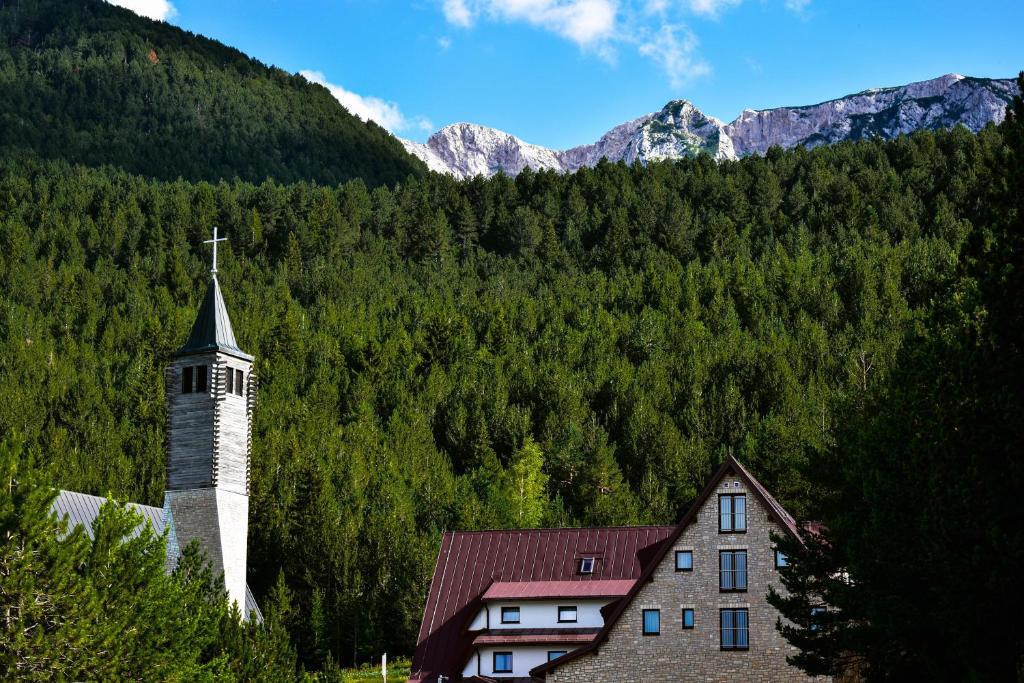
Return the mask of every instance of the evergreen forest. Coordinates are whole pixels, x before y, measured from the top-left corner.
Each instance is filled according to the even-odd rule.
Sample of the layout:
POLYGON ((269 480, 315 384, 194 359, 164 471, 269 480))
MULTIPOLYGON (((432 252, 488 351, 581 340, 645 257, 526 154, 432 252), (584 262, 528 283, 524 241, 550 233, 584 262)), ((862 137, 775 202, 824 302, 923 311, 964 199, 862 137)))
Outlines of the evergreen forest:
POLYGON ((827 532, 789 546, 788 596, 771 598, 793 624, 783 634, 802 650, 794 665, 832 675, 851 665, 869 680, 1011 680, 1023 676, 1024 634, 1014 617, 1024 601, 1015 576, 1024 560, 1021 512, 1021 291, 1024 178, 1024 103, 1018 98, 1006 123, 972 134, 963 128, 787 151, 718 164, 708 157, 630 166, 605 162, 569 175, 541 171, 460 181, 427 172, 387 131, 350 115, 324 89, 215 42, 97 1, 0 0, 0 637, 0 673, 33 680, 343 680, 342 668, 412 653, 441 534, 449 529, 674 523, 727 455, 738 457, 798 518, 825 521, 827 532), (110 505, 88 535, 46 515, 56 487, 160 506, 165 488, 165 364, 187 337, 209 277, 211 227, 230 240, 220 247, 219 277, 239 345, 255 357, 259 388, 254 420, 248 578, 267 620, 239 625, 218 582, 191 551, 174 574, 163 573, 164 540, 139 531, 131 510, 110 505), (809 617, 824 598, 828 616, 809 617))
POLYGON ((187 335, 209 274, 208 229, 216 224, 231 240, 221 251, 220 278, 241 347, 256 355, 260 387, 255 422, 250 530, 250 583, 262 600, 282 575, 295 607, 287 626, 304 667, 313 670, 411 651, 442 530, 551 525, 670 523, 679 517, 726 453, 741 458, 798 517, 810 514, 818 492, 806 466, 832 449, 851 403, 862 402, 892 373, 906 336, 927 326, 930 305, 955 278, 966 243, 987 239, 1006 144, 999 128, 923 132, 888 143, 860 142, 719 164, 705 158, 640 167, 606 163, 568 176, 533 172, 460 182, 436 174, 370 190, 360 179, 341 184, 154 181, 120 170, 22 158, 0 161, 0 431, 19 435, 39 477, 58 487, 160 506, 165 477, 163 366, 187 335))
POLYGON ((163 23, 151 21, 100 0, 11 0, 0 2, 0 150, 5 156, 24 155, 63 159, 92 166, 111 164, 150 178, 199 180, 240 179, 258 183, 270 176, 280 182, 307 180, 330 185, 360 177, 369 187, 393 183, 426 172, 423 164, 406 153, 400 142, 373 122, 364 122, 347 112, 324 87, 308 83, 303 77, 267 66, 223 44, 163 23))

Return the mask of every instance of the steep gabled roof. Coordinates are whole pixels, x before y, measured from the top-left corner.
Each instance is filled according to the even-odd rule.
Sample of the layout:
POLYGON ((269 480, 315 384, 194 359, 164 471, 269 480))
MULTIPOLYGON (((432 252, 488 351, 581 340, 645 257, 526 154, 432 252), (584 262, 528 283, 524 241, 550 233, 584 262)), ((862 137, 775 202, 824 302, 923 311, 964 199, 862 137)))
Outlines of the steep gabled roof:
POLYGON ((716 491, 721 480, 730 472, 740 477, 767 510, 770 517, 782 528, 799 538, 798 527, 793 517, 774 499, 763 485, 730 455, 711 478, 701 493, 663 543, 658 545, 652 561, 645 563, 643 571, 627 595, 615 604, 613 608, 606 616, 604 625, 591 642, 553 661, 545 663, 531 670, 530 675, 536 678, 543 678, 547 672, 567 662, 594 651, 606 638, 620 617, 646 583, 688 526, 695 521, 697 515, 710 496, 716 491))
POLYGON ((216 276, 212 276, 187 341, 175 354, 184 355, 212 351, 220 351, 249 360, 254 358, 238 348, 232 326, 216 276))
POLYGON ((411 671, 411 681, 435 681, 438 674, 458 678, 475 636, 465 629, 483 605, 482 597, 491 585, 497 582, 595 582, 613 580, 634 580, 641 574, 644 559, 654 554, 652 549, 674 531, 672 526, 648 527, 574 528, 467 532, 457 531, 444 533, 426 603, 411 671), (578 560, 583 557, 598 557, 594 574, 579 575, 578 560))

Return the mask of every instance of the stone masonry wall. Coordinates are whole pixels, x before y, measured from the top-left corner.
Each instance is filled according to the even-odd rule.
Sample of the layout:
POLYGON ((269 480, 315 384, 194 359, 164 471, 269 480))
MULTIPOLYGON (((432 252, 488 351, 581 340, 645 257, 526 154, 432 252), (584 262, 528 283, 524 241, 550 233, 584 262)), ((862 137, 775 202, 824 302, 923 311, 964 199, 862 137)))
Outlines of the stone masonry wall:
POLYGON ((815 681, 786 663, 786 656, 795 652, 774 628, 779 613, 765 601, 769 583, 779 586, 769 531, 778 529, 753 493, 736 477, 728 474, 698 513, 696 521, 687 528, 652 575, 653 580, 638 593, 595 654, 584 655, 547 673, 548 683, 575 683, 609 681, 724 681, 815 681), (720 646, 720 608, 748 607, 749 631, 749 651, 721 651, 720 646), (721 593, 719 587, 719 553, 721 549, 747 549, 748 591, 743 593, 721 593), (721 534, 718 530, 718 493, 746 493, 747 533, 721 534), (648 636, 642 635, 642 609, 661 609, 661 634, 648 636), (675 571, 675 550, 693 550, 693 571, 675 571), (694 608, 695 624, 692 630, 682 629, 682 608, 694 608))

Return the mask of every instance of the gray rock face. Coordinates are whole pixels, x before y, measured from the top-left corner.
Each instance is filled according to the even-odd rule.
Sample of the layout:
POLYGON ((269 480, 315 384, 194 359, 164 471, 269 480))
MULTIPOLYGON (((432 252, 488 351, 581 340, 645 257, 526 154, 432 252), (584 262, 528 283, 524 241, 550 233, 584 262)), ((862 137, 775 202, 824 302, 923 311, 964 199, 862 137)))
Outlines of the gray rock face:
POLYGON ((423 144, 402 140, 407 150, 424 161, 430 169, 463 178, 479 175, 490 176, 500 172, 515 176, 525 168, 569 172, 596 165, 601 158, 629 163, 685 158, 705 153, 720 161, 764 152, 773 145, 789 148, 801 145, 808 147, 878 136, 886 140, 921 129, 931 130, 962 125, 976 132, 990 122, 1002 122, 1007 104, 1017 92, 1015 80, 974 78, 951 74, 934 79, 893 88, 873 89, 815 105, 761 110, 746 110, 729 125, 707 115, 685 100, 670 101, 662 110, 616 126, 594 143, 559 152, 526 142, 505 132, 473 124, 459 123, 441 129, 423 144))
POLYGON ((786 148, 802 145, 810 147, 847 140, 857 140, 878 136, 888 140, 917 130, 948 128, 960 124, 976 132, 989 122, 1002 122, 1007 104, 1018 90, 1013 79, 979 79, 950 74, 938 78, 901 87, 874 89, 815 105, 800 107, 785 107, 760 111, 746 110, 724 130, 732 138, 737 155, 761 154, 774 144, 786 148))

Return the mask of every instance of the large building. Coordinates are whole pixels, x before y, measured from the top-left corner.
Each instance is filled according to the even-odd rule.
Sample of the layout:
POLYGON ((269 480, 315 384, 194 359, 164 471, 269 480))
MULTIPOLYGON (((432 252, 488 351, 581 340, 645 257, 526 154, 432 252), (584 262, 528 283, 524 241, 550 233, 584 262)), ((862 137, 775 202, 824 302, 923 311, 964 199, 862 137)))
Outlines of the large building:
MULTIPOLYGON (((167 482, 163 508, 131 504, 158 534, 168 531, 168 569, 175 567, 182 547, 195 540, 210 562, 215 573, 222 575, 229 600, 237 604, 244 617, 260 619, 259 611, 246 583, 249 476, 252 414, 257 386, 252 371, 253 357, 238 347, 217 278, 215 249, 211 279, 187 341, 173 356, 166 370, 165 390, 168 409, 167 482)), ((70 526, 82 525, 89 534, 104 498, 62 490, 52 506, 59 516, 66 516, 70 526)))
POLYGON ((579 682, 622 681, 803 681, 808 677, 785 662, 795 651, 774 628, 780 614, 765 601, 769 585, 779 586, 778 570, 786 558, 775 550, 770 534, 797 534, 796 521, 741 464, 731 457, 717 471, 684 517, 675 526, 468 532, 450 532, 444 536, 426 604, 410 680, 425 683, 454 680, 579 682))

